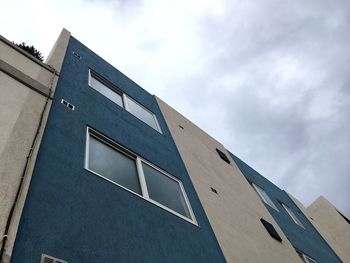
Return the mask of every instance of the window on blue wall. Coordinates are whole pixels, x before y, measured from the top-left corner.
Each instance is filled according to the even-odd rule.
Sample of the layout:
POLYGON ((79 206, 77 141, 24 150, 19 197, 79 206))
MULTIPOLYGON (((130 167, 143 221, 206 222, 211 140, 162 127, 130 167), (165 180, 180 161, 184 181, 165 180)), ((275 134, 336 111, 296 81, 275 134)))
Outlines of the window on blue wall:
POLYGON ((153 128, 159 132, 162 133, 158 122, 155 114, 140 104, 124 93, 123 93, 111 83, 100 76, 95 72, 89 69, 89 86, 91 87, 115 103, 129 112, 137 118, 153 128))
POLYGON ((92 136, 90 136, 89 143, 89 169, 97 173, 103 175, 107 179, 131 190, 136 193, 141 194, 141 190, 138 178, 136 164, 135 159, 128 155, 117 150, 105 143, 104 143, 92 136))
POLYGON ((128 191, 135 194, 160 207, 192 223, 197 225, 195 218, 181 181, 175 177, 171 175, 127 149, 88 127, 87 134, 85 161, 85 168, 94 174, 128 191))
POLYGON ((260 197, 262 201, 271 207, 278 211, 279 211, 278 209, 270 198, 264 190, 255 184, 253 182, 252 185, 254 189, 260 197))
POLYGON ((316 263, 318 262, 314 259, 306 255, 305 254, 298 250, 296 250, 297 253, 304 263, 316 263))
POLYGON ((146 183, 148 190, 149 197, 153 200, 167 207, 168 207, 186 217, 191 218, 191 214, 186 203, 185 197, 182 193, 181 185, 178 181, 173 178, 169 176, 165 176, 164 172, 150 165, 143 162, 142 166, 146 183))
POLYGON ((89 78, 89 85, 94 89, 118 105, 122 107, 123 107, 122 95, 117 92, 116 91, 111 84, 104 80, 92 71, 90 71, 89 78))
POLYGON ((127 111, 128 111, 136 117, 144 122, 156 130, 161 131, 159 126, 155 115, 147 109, 138 103, 136 102, 128 96, 124 94, 125 107, 127 111))
POLYGON ((281 203, 283 207, 287 212, 294 222, 300 226, 304 228, 303 224, 300 222, 298 218, 288 206, 283 203, 281 203))

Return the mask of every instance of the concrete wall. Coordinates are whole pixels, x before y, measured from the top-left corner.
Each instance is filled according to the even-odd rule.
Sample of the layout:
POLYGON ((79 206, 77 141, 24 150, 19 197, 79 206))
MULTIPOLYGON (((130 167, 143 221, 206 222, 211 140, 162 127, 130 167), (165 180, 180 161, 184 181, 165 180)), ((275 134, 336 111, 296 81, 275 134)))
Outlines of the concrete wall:
POLYGON ((252 189, 223 146, 157 97, 158 103, 165 118, 174 140, 197 192, 227 261, 236 263, 241 262, 301 262, 290 243, 252 189), (283 241, 279 242, 271 238, 260 222, 260 217, 273 224, 283 241), (230 165, 223 161, 216 152, 216 148, 221 149, 231 161, 230 165), (217 190, 217 194, 212 191, 211 187, 217 190))
POLYGON ((311 221, 326 240, 342 260, 344 262, 350 262, 350 224, 339 214, 337 210, 327 199, 321 196, 313 202, 308 208, 307 206, 307 211, 312 219, 311 221))
MULTIPOLYGON (((32 170, 35 162, 36 156, 46 122, 47 115, 51 105, 51 99, 54 91, 58 76, 57 70, 39 61, 14 45, 4 38, 0 37, 0 112, 0 127, 1 131, 0 138, 0 212, 0 246, 3 247, 1 262, 8 262, 11 256, 13 246, 17 231, 18 225, 31 178, 32 170)), ((62 53, 53 52, 53 58, 57 59, 62 53)), ((62 32, 66 34, 67 30, 62 32)))

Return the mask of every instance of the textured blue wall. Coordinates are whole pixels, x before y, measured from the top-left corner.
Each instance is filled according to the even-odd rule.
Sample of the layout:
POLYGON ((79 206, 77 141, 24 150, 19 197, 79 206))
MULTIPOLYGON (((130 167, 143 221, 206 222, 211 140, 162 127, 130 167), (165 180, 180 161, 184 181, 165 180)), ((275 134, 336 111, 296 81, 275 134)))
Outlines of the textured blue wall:
POLYGON ((247 180, 261 187, 266 192, 277 207, 279 212, 275 210, 275 209, 264 203, 266 207, 275 220, 294 247, 317 260, 318 263, 342 262, 321 236, 284 190, 282 190, 272 183, 249 166, 237 157, 231 153, 230 154, 247 180), (298 218, 305 228, 303 228, 295 223, 279 202, 286 204, 298 218))
POLYGON ((74 263, 157 262, 226 262, 197 196, 154 97, 148 93, 75 39, 71 37, 41 146, 20 224, 11 263, 38 263, 42 252, 74 263), (85 142, 87 124, 173 175, 181 179, 200 227, 192 224, 131 193, 95 175, 84 169, 85 142), (156 114, 163 133, 161 134, 88 86, 88 72, 89 66, 156 114), (76 106, 75 110, 71 111, 59 102, 63 98, 76 106), (83 58, 79 59, 72 55, 73 50, 83 58))

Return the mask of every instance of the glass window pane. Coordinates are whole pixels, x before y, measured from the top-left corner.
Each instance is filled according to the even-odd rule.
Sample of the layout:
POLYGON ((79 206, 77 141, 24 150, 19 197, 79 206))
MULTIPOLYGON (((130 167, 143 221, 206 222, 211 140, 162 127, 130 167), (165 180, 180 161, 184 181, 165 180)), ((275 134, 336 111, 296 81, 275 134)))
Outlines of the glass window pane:
POLYGON ((115 103, 122 107, 123 107, 122 98, 119 94, 115 92, 107 86, 98 80, 91 76, 90 81, 90 86, 100 93, 105 96, 111 100, 115 103))
POLYGON ((136 163, 133 159, 125 155, 111 147, 103 143, 90 135, 89 156, 89 166, 88 168, 106 178, 131 190, 141 195, 141 191, 137 172, 136 163))
POLYGON ((313 259, 305 255, 305 259, 306 258, 308 263, 316 263, 316 260, 313 259))
POLYGON ((128 105, 128 111, 141 120, 153 128, 157 130, 159 130, 158 129, 154 115, 149 111, 131 99, 127 97, 126 97, 128 105))
POLYGON ((256 191, 264 202, 276 210, 279 211, 278 209, 270 198, 265 191, 258 186, 254 184, 253 185, 253 186, 256 191))
POLYGON ((144 174, 149 195, 151 199, 171 209, 188 218, 192 219, 184 197, 181 190, 179 183, 167 176, 146 164, 142 163, 144 174))
POLYGON ((296 224, 297 224, 303 227, 303 225, 299 220, 297 217, 289 207, 283 204, 282 204, 285 209, 290 216, 296 224))

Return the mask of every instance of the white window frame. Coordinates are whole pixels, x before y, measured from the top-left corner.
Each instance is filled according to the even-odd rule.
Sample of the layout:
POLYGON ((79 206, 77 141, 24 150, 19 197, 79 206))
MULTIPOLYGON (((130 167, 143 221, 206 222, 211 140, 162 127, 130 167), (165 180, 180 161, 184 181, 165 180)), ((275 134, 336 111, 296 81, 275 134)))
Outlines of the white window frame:
MULTIPOLYGON (((148 109, 132 98, 126 94, 119 90, 117 90, 113 84, 109 84, 109 82, 107 81, 92 69, 89 69, 88 80, 88 85, 92 88, 94 89, 91 84, 91 79, 92 77, 120 96, 121 96, 122 105, 120 105, 111 100, 113 103, 123 108, 136 118, 156 130, 160 133, 163 134, 160 126, 156 116, 153 112, 148 109), (130 99, 142 108, 148 112, 152 115, 156 125, 156 129, 148 124, 130 112, 128 103, 127 99, 130 99)), ((104 94, 100 94, 103 96, 107 98, 104 94)), ((97 89, 96 92, 98 92, 97 89)))
POLYGON ((308 256, 299 250, 296 250, 299 255, 304 262, 307 263, 316 263, 318 262, 314 259, 308 256))
POLYGON ((316 263, 318 262, 314 259, 304 254, 303 253, 303 257, 307 260, 308 263, 316 263))
POLYGON ((302 227, 302 228, 306 228, 304 226, 297 217, 291 209, 285 204, 281 202, 282 207, 283 207, 295 223, 296 224, 302 227))
POLYGON ((88 85, 103 96, 107 98, 120 107, 125 108, 124 98, 123 97, 123 93, 115 88, 115 86, 107 81, 93 70, 89 69, 88 84, 88 85), (93 87, 92 86, 91 82, 91 78, 93 78, 105 86, 113 92, 120 96, 121 98, 121 104, 123 105, 120 105, 116 103, 108 97, 101 93, 93 87))
POLYGON ((279 212, 278 208, 277 207, 267 193, 260 187, 253 183, 251 183, 253 187, 253 188, 263 202, 268 205, 274 209, 279 212), (269 199, 268 201, 263 194, 261 193, 264 192, 265 194, 269 199))
POLYGON ((185 220, 197 226, 198 224, 186 193, 182 183, 179 179, 171 175, 153 164, 137 155, 119 144, 93 129, 87 126, 86 135, 85 156, 84 165, 84 169, 85 169, 95 175, 104 179, 113 184, 118 186, 127 191, 141 198, 146 200, 155 205, 185 220), (111 147, 115 150, 135 160, 137 171, 138 178, 141 190, 141 194, 139 194, 113 181, 94 171, 89 168, 89 154, 90 136, 111 147), (190 214, 191 218, 189 218, 154 200, 149 197, 146 181, 142 166, 142 162, 150 166, 154 169, 178 183, 180 188, 180 191, 183 196, 188 210, 190 214))

